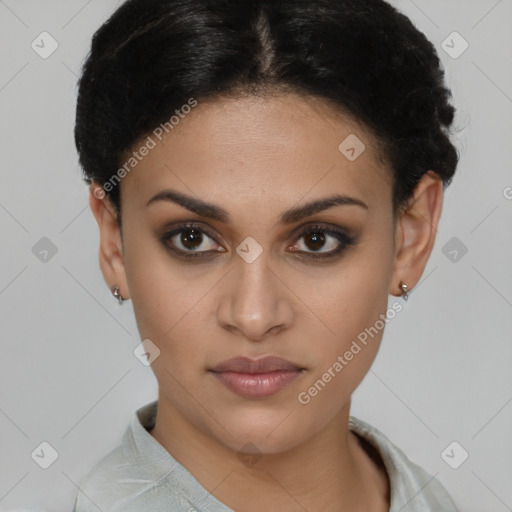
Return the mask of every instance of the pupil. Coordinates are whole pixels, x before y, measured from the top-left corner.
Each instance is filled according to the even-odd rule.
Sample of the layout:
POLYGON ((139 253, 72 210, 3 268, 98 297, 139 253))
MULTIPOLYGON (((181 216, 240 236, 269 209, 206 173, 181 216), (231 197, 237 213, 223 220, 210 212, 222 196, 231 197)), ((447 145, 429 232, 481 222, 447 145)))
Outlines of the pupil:
POLYGON ((325 243, 325 239, 323 235, 317 233, 313 233, 308 235, 308 239, 313 240, 313 247, 311 247, 307 244, 310 249, 312 249, 316 250, 321 249, 324 243, 325 243))
POLYGON ((193 249, 201 245, 202 239, 202 233, 195 229, 189 229, 182 232, 181 241, 185 247, 190 248, 188 249, 193 249), (185 234, 189 234, 186 237, 185 234))

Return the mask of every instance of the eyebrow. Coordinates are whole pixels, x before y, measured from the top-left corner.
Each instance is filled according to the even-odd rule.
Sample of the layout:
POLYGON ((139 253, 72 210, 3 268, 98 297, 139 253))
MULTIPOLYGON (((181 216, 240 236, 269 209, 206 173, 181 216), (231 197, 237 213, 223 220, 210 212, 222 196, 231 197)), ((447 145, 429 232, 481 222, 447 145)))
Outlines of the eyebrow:
MULTIPOLYGON (((170 189, 165 189, 157 194, 148 201, 146 206, 159 201, 168 201, 179 205, 200 216, 218 221, 229 225, 231 221, 231 215, 221 207, 170 189)), ((368 205, 359 199, 343 195, 336 194, 330 197, 312 201, 304 205, 292 208, 282 213, 279 218, 279 223, 284 224, 290 224, 298 222, 303 219, 325 210, 336 206, 347 205, 357 206, 368 210, 368 205)))

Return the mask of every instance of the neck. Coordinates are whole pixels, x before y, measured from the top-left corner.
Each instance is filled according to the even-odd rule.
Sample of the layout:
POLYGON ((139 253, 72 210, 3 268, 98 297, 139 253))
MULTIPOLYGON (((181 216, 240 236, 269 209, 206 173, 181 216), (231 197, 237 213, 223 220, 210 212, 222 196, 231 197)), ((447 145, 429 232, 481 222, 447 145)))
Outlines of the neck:
POLYGON ((252 457, 242 456, 186 420, 163 395, 159 393, 157 418, 151 434, 169 453, 193 475, 197 481, 215 497, 229 508, 246 512, 286 510, 292 512, 334 512, 345 511, 387 512, 389 508, 389 483, 385 470, 378 468, 362 448, 356 435, 348 429, 350 402, 320 431, 304 443, 289 450, 276 454, 257 454, 252 457))

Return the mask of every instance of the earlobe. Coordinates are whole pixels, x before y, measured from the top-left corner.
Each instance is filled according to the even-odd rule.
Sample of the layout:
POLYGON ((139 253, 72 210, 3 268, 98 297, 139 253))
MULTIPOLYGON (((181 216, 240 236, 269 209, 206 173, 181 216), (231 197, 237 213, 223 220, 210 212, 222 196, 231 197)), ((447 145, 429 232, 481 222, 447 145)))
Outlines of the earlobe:
POLYGON ((430 170, 425 174, 416 187, 413 195, 406 210, 402 213, 397 223, 395 238, 397 245, 394 268, 393 281, 393 290, 389 291, 394 295, 399 295, 403 293, 401 284, 406 282, 409 291, 418 283, 424 271, 436 240, 437 230, 442 209, 443 195, 443 184, 440 178, 430 170))
POLYGON ((89 201, 90 207, 98 225, 100 237, 99 254, 99 263, 104 279, 111 291, 114 286, 118 286, 119 294, 123 299, 127 299, 129 295, 127 284, 124 262, 123 246, 120 228, 117 217, 116 211, 109 198, 98 192, 98 187, 102 193, 101 187, 98 184, 92 183, 89 192, 89 201))

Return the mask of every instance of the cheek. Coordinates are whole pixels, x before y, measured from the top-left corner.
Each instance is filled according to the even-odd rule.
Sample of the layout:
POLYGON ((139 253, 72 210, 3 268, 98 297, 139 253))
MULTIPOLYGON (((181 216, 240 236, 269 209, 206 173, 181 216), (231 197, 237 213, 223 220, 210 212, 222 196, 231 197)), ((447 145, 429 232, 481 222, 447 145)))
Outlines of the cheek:
POLYGON ((365 376, 377 354, 386 323, 386 312, 388 308, 388 296, 393 267, 393 253, 392 242, 383 238, 362 246, 330 275, 329 279, 323 279, 320 287, 308 287, 307 300, 308 307, 315 313, 315 322, 320 330, 315 339, 314 349, 316 362, 314 374, 308 384, 322 380, 317 387, 322 387, 322 383, 326 383, 330 391, 324 394, 326 399, 333 392, 331 403, 339 402, 342 393, 351 393, 365 376))
POLYGON ((128 283, 134 312, 141 339, 150 339, 161 352, 152 364, 152 369, 159 382, 165 382, 166 389, 172 390, 175 395, 182 395, 182 385, 190 391, 196 386, 194 380, 203 368, 205 336, 205 328, 208 312, 213 307, 209 299, 208 294, 219 280, 219 276, 205 267, 181 264, 173 260, 155 241, 142 234, 126 242, 125 264, 128 283))
POLYGON ((187 315, 194 307, 201 297, 201 290, 206 288, 207 282, 202 283, 193 276, 193 272, 186 270, 171 258, 149 228, 142 226, 135 227, 135 222, 134 227, 126 235, 124 260, 127 280, 134 311, 141 337, 159 340, 164 340, 174 332, 175 326, 188 321, 187 315))
MULTIPOLYGON (((298 391, 296 398, 302 411, 315 428, 319 428, 333 418, 348 401, 369 370, 378 352, 385 324, 381 316, 386 313, 386 302, 377 296, 371 307, 362 307, 356 302, 340 308, 336 317, 331 317, 331 325, 335 334, 328 337, 316 337, 315 350, 317 362, 311 374, 298 391)), ((372 301, 371 293, 367 295, 368 301, 372 301)))

